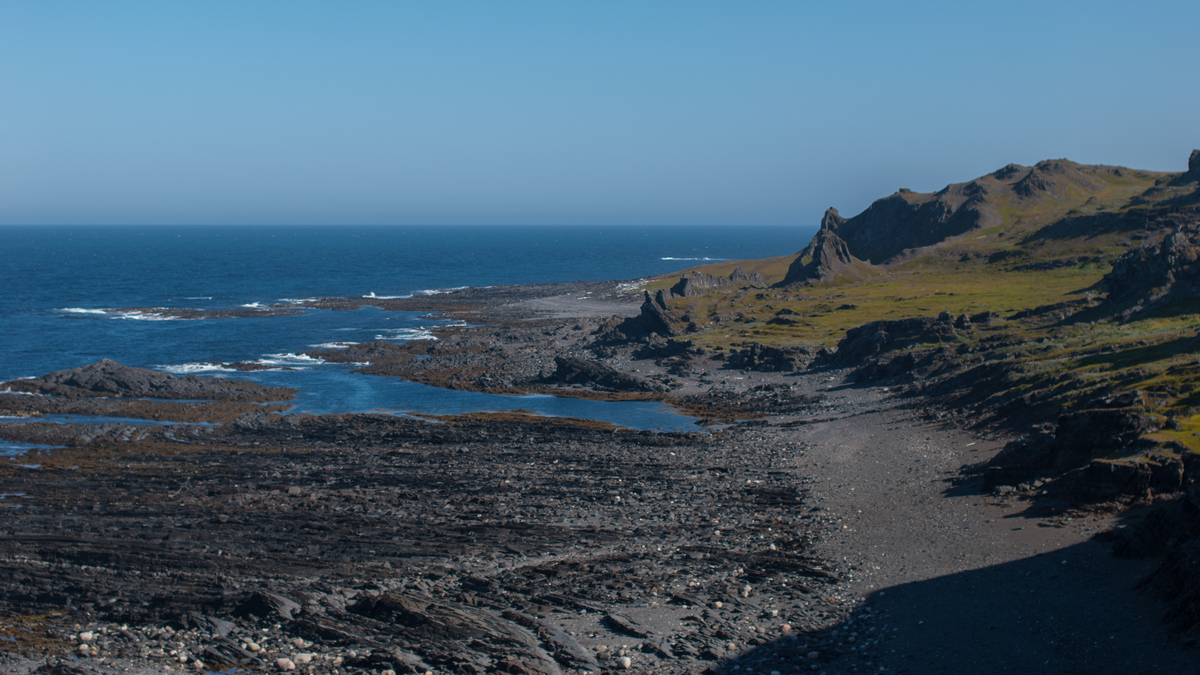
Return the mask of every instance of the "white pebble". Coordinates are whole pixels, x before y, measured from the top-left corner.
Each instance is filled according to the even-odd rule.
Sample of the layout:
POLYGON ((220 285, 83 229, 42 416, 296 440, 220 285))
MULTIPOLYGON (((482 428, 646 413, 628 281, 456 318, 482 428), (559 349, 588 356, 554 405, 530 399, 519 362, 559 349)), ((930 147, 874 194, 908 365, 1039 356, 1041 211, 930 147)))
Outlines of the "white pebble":
POLYGON ((310 653, 298 653, 293 656, 294 662, 298 665, 308 665, 312 660, 314 656, 310 653))
POLYGON ((257 643, 253 641, 246 641, 246 649, 252 652, 258 652, 262 650, 261 646, 257 643))
POLYGON ((204 663, 200 660, 196 660, 192 662, 191 667, 195 670, 199 671, 204 669, 205 667, 204 663))
POLYGON ((786 623, 781 626, 781 631, 785 633, 789 632, 792 630, 792 626, 786 623))
POLYGON ((282 671, 290 671, 295 670, 296 666, 294 662, 287 658, 280 658, 275 661, 277 667, 282 671))
POLYGON ((78 637, 81 642, 89 642, 94 639, 95 635, 94 633, 89 631, 90 632, 84 632, 80 633, 78 637))
POLYGON ((626 656, 623 656, 616 659, 617 664, 620 668, 624 669, 628 669, 632 666, 632 661, 630 657, 626 656))

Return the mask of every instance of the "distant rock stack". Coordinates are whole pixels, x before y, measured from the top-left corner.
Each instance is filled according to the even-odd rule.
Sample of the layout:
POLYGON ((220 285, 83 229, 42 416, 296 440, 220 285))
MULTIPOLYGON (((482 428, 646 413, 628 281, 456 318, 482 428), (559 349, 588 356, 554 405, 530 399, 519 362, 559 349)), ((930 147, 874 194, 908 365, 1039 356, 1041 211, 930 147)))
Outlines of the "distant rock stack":
POLYGON ((829 208, 823 216, 820 229, 810 244, 797 255, 780 285, 786 286, 801 283, 809 284, 832 281, 839 276, 861 277, 873 273, 872 265, 853 256, 846 243, 837 234, 837 229, 847 222, 834 208, 829 208))

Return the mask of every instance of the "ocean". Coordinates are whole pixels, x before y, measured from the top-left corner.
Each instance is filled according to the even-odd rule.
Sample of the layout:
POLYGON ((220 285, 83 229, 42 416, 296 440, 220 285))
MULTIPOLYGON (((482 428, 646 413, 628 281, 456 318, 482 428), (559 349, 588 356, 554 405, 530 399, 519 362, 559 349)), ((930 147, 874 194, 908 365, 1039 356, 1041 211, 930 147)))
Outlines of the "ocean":
POLYGON ((362 226, 0 226, 0 285, 0 380, 36 376, 109 358, 131 366, 249 380, 299 389, 292 412, 321 413, 367 412, 452 414, 491 410, 528 409, 548 415, 583 417, 645 429, 692 429, 691 420, 658 403, 588 401, 548 396, 503 396, 444 390, 390 378, 352 373, 351 367, 319 362, 302 355, 303 351, 329 343, 425 339, 441 319, 417 312, 306 310, 298 316, 185 320, 114 309, 148 307, 215 309, 266 305, 284 300, 332 296, 403 296, 461 287, 637 278, 685 269, 708 261, 770 257, 799 251, 814 233, 812 228, 769 226, 714 227, 362 226), (212 362, 256 361, 289 369, 225 373, 205 364, 212 362))

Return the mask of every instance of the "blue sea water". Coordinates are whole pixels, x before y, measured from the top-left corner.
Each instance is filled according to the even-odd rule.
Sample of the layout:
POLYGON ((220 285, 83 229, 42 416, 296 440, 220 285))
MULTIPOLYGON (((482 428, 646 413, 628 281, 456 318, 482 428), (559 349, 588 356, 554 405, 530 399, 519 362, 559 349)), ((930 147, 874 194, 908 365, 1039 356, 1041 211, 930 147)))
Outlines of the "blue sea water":
POLYGON ((422 339, 441 319, 427 315, 365 308, 355 311, 308 310, 297 316, 232 319, 164 320, 152 315, 104 311, 128 307, 226 308, 324 296, 400 296, 456 287, 638 278, 683 269, 712 260, 761 258, 796 252, 808 242, 813 229, 792 227, 674 227, 426 226, 422 227, 42 226, 0 226, 0 380, 35 376, 108 358, 133 366, 234 377, 300 389, 293 411, 318 413, 369 411, 448 414, 489 410, 528 409, 551 415, 583 417, 648 429, 689 429, 691 421, 653 403, 606 403, 545 396, 501 396, 443 390, 389 378, 351 373, 350 367, 312 362, 299 353, 319 345, 341 342, 422 339), (254 360, 297 368, 246 373, 216 373, 198 364, 254 360))

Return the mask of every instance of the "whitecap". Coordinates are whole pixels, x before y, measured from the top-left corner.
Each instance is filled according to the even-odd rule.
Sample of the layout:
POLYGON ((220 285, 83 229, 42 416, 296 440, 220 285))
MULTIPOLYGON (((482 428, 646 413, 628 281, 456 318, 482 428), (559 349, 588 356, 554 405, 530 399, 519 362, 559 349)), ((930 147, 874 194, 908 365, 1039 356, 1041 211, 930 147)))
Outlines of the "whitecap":
POLYGON ((319 299, 317 298, 284 298, 279 300, 279 302, 297 304, 315 302, 319 299))
POLYGON ((276 354, 267 354, 262 358, 254 362, 262 365, 288 367, 319 365, 326 363, 323 359, 312 357, 305 354, 283 353, 276 354))
POLYGON ((376 335, 374 339, 379 340, 393 340, 402 341, 425 340, 436 340, 438 339, 430 330, 423 328, 413 329, 390 329, 383 333, 376 335))
POLYGON ((156 368, 165 372, 176 374, 191 374, 203 372, 237 372, 235 369, 212 363, 187 363, 175 365, 157 365, 156 368))
POLYGON ((114 318, 121 319, 152 321, 165 321, 182 320, 182 317, 165 316, 161 314, 152 312, 131 311, 129 312, 116 312, 114 318))
POLYGON ((414 294, 425 295, 435 295, 448 293, 469 288, 469 286, 461 286, 459 287, 455 287, 444 289, 428 289, 415 291, 414 294))
POLYGON ((258 302, 254 302, 240 305, 241 307, 252 308, 260 308, 264 306, 258 302))
POLYGON ((310 345, 311 347, 319 349, 344 349, 360 343, 356 342, 327 342, 325 343, 321 343, 310 345))
POLYGON ((193 300, 211 300, 213 296, 186 296, 182 299, 193 300))
POLYGON ((61 308, 55 311, 73 314, 97 314, 101 315, 106 314, 111 310, 103 309, 73 308, 61 308))
POLYGON ((393 295, 383 296, 377 295, 373 292, 370 292, 369 294, 361 296, 364 298, 375 299, 407 299, 412 297, 412 295, 393 295))

